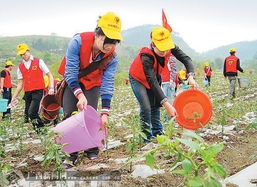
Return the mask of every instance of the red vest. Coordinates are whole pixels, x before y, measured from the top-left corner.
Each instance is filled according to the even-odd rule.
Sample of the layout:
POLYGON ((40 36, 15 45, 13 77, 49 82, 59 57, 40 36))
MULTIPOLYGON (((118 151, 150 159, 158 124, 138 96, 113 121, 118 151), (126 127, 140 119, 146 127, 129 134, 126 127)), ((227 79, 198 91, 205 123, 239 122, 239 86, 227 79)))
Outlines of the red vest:
POLYGON ((10 72, 8 70, 4 70, 6 74, 5 79, 4 77, 4 82, 3 87, 7 88, 11 88, 12 86, 10 72))
MULTIPOLYGON (((136 80, 141 83, 148 89, 150 89, 150 87, 147 81, 143 68, 142 60, 141 59, 141 55, 144 54, 148 54, 152 56, 153 56, 154 60, 153 68, 156 75, 161 75, 161 74, 163 67, 158 63, 153 51, 150 49, 146 47, 145 47, 141 49, 139 53, 135 58, 130 67, 130 71, 129 71, 131 76, 136 80), (157 71, 158 68, 158 73, 157 71)), ((168 53, 165 57, 165 65, 167 65, 168 59, 170 55, 170 53, 168 53)))
POLYGON ((210 66, 206 66, 204 67, 204 71, 206 75, 207 76, 211 76, 212 75, 211 68, 210 66))
POLYGON ((45 87, 45 85, 43 75, 43 71, 40 69, 39 64, 39 60, 38 58, 34 58, 33 61, 32 61, 29 69, 26 69, 24 63, 20 62, 19 67, 20 70, 22 74, 24 82, 24 91, 26 92, 36 90, 44 89, 45 87))
MULTIPOLYGON (((85 32, 80 34, 81 39, 82 43, 80 50, 80 69, 83 69, 89 66, 90 64, 90 59, 92 52, 93 42, 94 44, 95 33, 93 32, 85 32)), ((90 90, 92 88, 96 86, 100 86, 101 84, 103 72, 103 70, 107 68, 106 67, 103 69, 98 69, 79 79, 79 83, 80 81, 84 86, 86 90, 90 90)), ((63 75, 64 75, 65 72, 66 58, 63 58, 60 66, 58 72, 59 73, 63 75)), ((109 55, 113 53, 114 51, 109 52, 111 53, 107 53, 102 57, 104 58, 109 55)))
POLYGON ((237 73, 237 68, 238 58, 236 56, 232 55, 228 57, 225 59, 225 61, 226 73, 230 72, 237 73))
MULTIPOLYGON (((169 67, 170 65, 168 60, 164 67, 161 73, 162 81, 163 82, 169 82, 170 81, 171 71, 170 73, 169 67)), ((170 56, 173 56, 171 53, 170 56)))

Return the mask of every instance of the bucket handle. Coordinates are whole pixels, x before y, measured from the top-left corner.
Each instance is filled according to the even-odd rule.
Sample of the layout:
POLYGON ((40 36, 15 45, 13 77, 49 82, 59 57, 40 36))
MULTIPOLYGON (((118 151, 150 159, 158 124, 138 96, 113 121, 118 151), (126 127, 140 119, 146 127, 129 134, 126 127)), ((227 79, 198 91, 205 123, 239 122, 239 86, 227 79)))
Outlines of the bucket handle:
POLYGON ((51 113, 44 109, 45 114, 46 112, 52 119, 54 117, 51 113))

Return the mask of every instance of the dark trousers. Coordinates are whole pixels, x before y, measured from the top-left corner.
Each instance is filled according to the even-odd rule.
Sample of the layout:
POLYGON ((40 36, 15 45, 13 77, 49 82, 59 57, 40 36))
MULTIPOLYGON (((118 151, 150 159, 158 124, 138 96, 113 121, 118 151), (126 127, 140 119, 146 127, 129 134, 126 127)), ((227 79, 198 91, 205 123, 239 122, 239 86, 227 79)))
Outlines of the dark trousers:
MULTIPOLYGON (((2 93, 3 99, 8 99, 8 105, 11 101, 12 97, 11 88, 7 88, 3 87, 4 92, 2 93)), ((10 108, 5 112, 3 112, 2 120, 3 119, 7 116, 5 115, 11 115, 11 109, 10 108)))
POLYGON ((40 105, 41 100, 43 96, 43 89, 39 89, 41 90, 36 90, 25 92, 24 98, 25 102, 25 114, 27 114, 33 125, 36 131, 38 132, 38 128, 40 128, 44 126, 44 125, 40 117, 39 118, 39 113, 38 113, 40 105))
POLYGON ((24 116, 24 122, 27 123, 29 122, 28 109, 29 111, 29 103, 26 103, 25 99, 25 95, 24 93, 23 99, 25 102, 24 116))
MULTIPOLYGON (((77 111, 78 109, 76 106, 78 100, 74 95, 70 88, 67 86, 64 92, 63 97, 63 107, 65 119, 66 119, 71 116, 73 111, 77 111)), ((97 110, 99 94, 100 87, 93 87, 93 88, 89 90, 85 90, 83 86, 81 85, 82 90, 84 94, 87 99, 88 103, 88 105, 92 106, 95 110, 97 110)), ((96 147, 85 151, 86 154, 88 155, 92 154, 92 153, 97 155, 99 153, 99 149, 96 147)), ((71 158, 70 158, 74 163, 78 156, 78 153, 76 152, 69 155, 71 155, 71 158)))
POLYGON ((208 81, 208 85, 210 86, 211 76, 206 76, 206 77, 208 81))

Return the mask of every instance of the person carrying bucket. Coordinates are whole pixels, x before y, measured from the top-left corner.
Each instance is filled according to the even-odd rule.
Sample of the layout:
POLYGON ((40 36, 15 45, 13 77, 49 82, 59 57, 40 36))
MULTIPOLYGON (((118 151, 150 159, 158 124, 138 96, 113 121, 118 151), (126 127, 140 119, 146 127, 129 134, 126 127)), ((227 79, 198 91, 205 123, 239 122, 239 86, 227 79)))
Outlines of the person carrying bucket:
MULTIPOLYGON (((17 86, 16 84, 12 82, 11 75, 12 67, 13 69, 14 65, 12 61, 6 61, 5 66, 5 68, 1 71, 0 80, 0 92, 2 95, 3 99, 8 99, 8 105, 11 101, 12 97, 12 86, 18 87, 17 86)), ((7 115, 11 115, 11 110, 9 107, 6 112, 3 112, 2 120, 3 119, 5 119, 7 115)))
POLYGON ((179 47, 175 45, 171 37, 170 32, 166 28, 162 27, 156 27, 152 29, 150 36, 152 42, 149 48, 147 47, 142 48, 139 53, 135 58, 132 63, 130 67, 129 74, 130 81, 133 92, 140 106, 140 117, 142 129, 146 136, 145 142, 149 142, 155 136, 163 133, 163 129, 162 125, 160 121, 160 107, 164 106, 168 115, 171 116, 175 116, 176 112, 175 108, 169 103, 167 98, 163 92, 160 85, 161 83, 161 72, 165 64, 167 64, 170 54, 173 54, 177 59, 187 63, 185 64, 188 68, 188 75, 187 73, 189 84, 196 86, 198 86, 194 79, 194 70, 193 65, 191 60, 179 47))
POLYGON ((48 94, 53 95, 54 93, 54 85, 53 76, 46 65, 42 59, 39 59, 31 55, 29 46, 24 43, 17 45, 17 53, 22 59, 18 67, 17 72, 17 77, 19 81, 17 87, 17 89, 12 98, 12 102, 17 98, 22 89, 24 89, 25 95, 24 94, 25 103, 25 107, 28 111, 28 116, 32 123, 35 130, 38 134, 40 132, 40 128, 44 126, 44 125, 38 113, 41 99, 43 95, 43 91, 45 87, 44 80, 44 73, 48 76, 50 81, 48 94))
POLYGON ((212 74, 212 70, 209 64, 209 62, 205 62, 204 65, 204 79, 208 81, 208 86, 210 86, 210 83, 212 74))
MULTIPOLYGON (((114 90, 114 76, 118 62, 118 58, 115 54, 116 45, 122 40, 121 31, 121 20, 117 15, 111 12, 109 12, 99 17, 99 18, 94 32, 83 32, 74 36, 69 43, 67 50, 66 57, 62 62, 60 67, 58 72, 62 72, 65 67, 64 76, 68 86, 64 90, 62 102, 65 119, 71 116, 73 111, 82 110, 88 105, 92 106, 96 111, 97 109, 99 95, 102 101, 101 117, 103 129, 107 125, 111 101, 114 90), (97 62, 101 62, 99 66, 96 70, 91 72, 86 75, 79 78, 79 73, 83 70, 90 70, 91 64, 95 64, 97 62)), ((90 160, 97 160, 99 151, 98 146, 85 151, 86 155, 90 160)), ((71 154, 70 160, 75 164, 78 154, 77 152, 71 154)))
POLYGON ((240 65, 240 60, 239 58, 235 56, 236 50, 235 48, 231 48, 229 52, 230 52, 230 56, 226 57, 224 63, 223 74, 226 79, 228 76, 228 79, 230 83, 230 93, 229 91, 230 96, 232 99, 235 98, 235 86, 238 73, 238 71, 242 72, 243 74, 243 70, 240 65))

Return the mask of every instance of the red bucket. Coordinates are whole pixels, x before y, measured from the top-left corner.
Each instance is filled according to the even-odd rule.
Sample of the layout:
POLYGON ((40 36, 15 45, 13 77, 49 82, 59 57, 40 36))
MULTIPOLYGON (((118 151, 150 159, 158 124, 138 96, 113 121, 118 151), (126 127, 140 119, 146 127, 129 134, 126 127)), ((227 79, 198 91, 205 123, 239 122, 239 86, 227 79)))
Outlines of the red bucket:
POLYGON ((44 119, 51 121, 51 120, 55 120, 57 117, 59 113, 61 107, 58 103, 57 99, 55 95, 47 95, 43 97, 41 105, 42 105, 42 115, 44 119))
POLYGON ((175 99, 173 105, 177 112, 177 116, 176 119, 179 124, 184 128, 186 129, 195 130, 204 126, 208 123, 212 115, 212 105, 209 97, 203 92, 199 90, 191 89, 190 90, 186 90, 179 94, 175 99))

